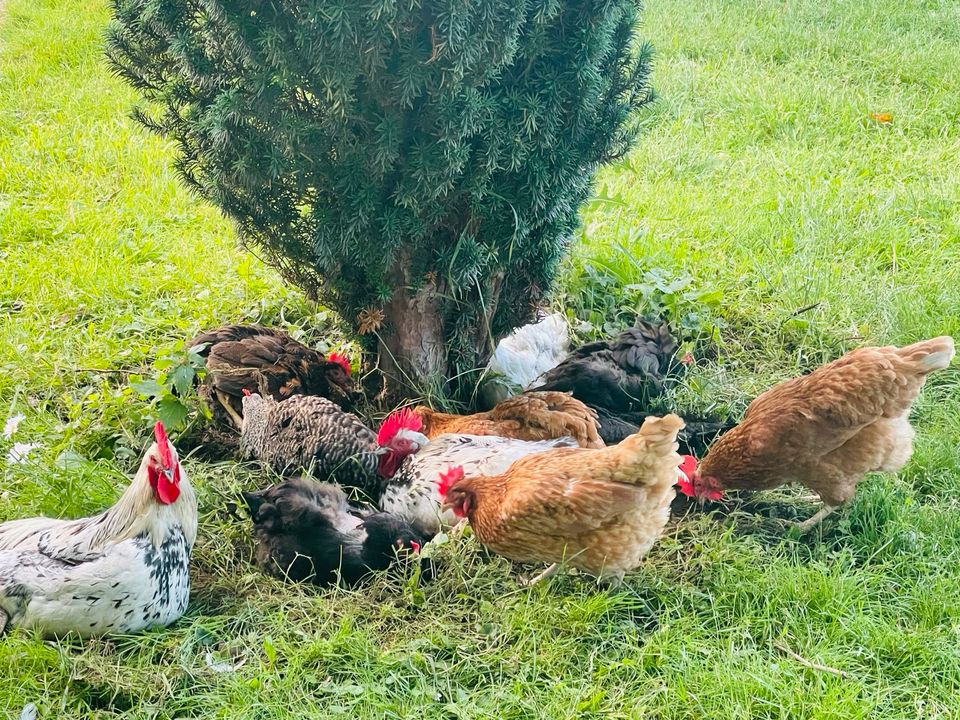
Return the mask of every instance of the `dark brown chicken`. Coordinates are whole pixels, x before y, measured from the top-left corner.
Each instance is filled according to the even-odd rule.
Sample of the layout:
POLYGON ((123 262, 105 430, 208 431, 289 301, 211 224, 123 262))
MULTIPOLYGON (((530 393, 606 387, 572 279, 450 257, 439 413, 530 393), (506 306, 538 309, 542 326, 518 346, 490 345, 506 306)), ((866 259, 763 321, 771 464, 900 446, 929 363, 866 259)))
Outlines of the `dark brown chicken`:
MULTIPOLYGON (((562 362, 543 376, 543 382, 536 391, 567 391, 597 412, 600 437, 606 445, 615 445, 638 431, 645 418, 653 414, 650 400, 660 395, 670 379, 681 373, 689 360, 677 357, 678 343, 665 322, 653 323, 641 321, 612 340, 593 342, 576 349, 562 362)), ((684 414, 685 427, 679 434, 680 451, 685 454, 701 455, 711 441, 734 425, 728 420, 710 417, 696 417, 684 414)))
POLYGON ((351 377, 350 365, 346 358, 334 353, 327 357, 292 338, 286 332, 258 325, 228 325, 199 335, 191 341, 191 346, 205 345, 199 354, 206 358, 207 375, 201 391, 218 421, 232 423, 238 430, 242 424, 242 398, 244 389, 271 397, 279 401, 297 395, 313 395, 325 397, 344 409, 350 409, 360 396, 351 377))
POLYGON ((523 440, 546 440, 565 437, 572 437, 580 447, 596 448, 605 446, 598 434, 597 413, 568 393, 532 391, 501 401, 491 411, 463 416, 436 412, 424 406, 413 409, 423 422, 422 432, 431 439, 443 434, 452 433, 480 436, 492 435, 523 440))
POLYGON ((674 358, 679 345, 666 323, 654 324, 639 320, 635 326, 623 332, 615 340, 594 342, 580 347, 558 365, 543 376, 543 384, 537 387, 539 391, 552 390, 572 393, 574 397, 593 407, 601 407, 614 412, 626 412, 649 409, 649 399, 659 395, 663 389, 664 380, 674 366, 680 366, 680 361, 674 358))
POLYGON ((831 512, 854 497, 858 483, 866 473, 875 471, 898 472, 912 455, 914 431, 908 419, 912 407, 929 373, 948 367, 954 355, 954 340, 945 336, 903 347, 863 347, 804 376, 786 381, 759 396, 750 405, 742 422, 713 445, 690 482, 681 482, 681 490, 688 495, 711 500, 721 499, 724 489, 763 490, 795 481, 816 492, 824 502, 824 508, 799 526, 806 532, 831 512))

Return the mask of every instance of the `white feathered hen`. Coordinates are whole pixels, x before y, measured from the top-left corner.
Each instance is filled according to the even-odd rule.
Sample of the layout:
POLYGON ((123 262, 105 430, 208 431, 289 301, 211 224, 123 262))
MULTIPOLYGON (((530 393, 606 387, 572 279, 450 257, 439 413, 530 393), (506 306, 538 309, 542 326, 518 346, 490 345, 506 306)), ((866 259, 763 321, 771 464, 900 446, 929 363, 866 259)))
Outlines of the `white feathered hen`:
POLYGON ((565 318, 560 312, 544 316, 539 322, 519 327, 499 342, 488 364, 487 370, 489 377, 483 391, 485 403, 489 408, 519 392, 537 387, 541 375, 558 365, 565 357, 569 349, 569 329, 565 318))
POLYGON ((189 557, 197 535, 197 504, 195 494, 161 423, 156 423, 154 444, 150 446, 131 485, 115 505, 97 516, 75 520, 31 518, 0 524, 0 633, 11 627, 35 628, 47 636, 60 636, 73 632, 82 636, 134 632, 152 626, 165 626, 182 617, 189 600, 189 557))

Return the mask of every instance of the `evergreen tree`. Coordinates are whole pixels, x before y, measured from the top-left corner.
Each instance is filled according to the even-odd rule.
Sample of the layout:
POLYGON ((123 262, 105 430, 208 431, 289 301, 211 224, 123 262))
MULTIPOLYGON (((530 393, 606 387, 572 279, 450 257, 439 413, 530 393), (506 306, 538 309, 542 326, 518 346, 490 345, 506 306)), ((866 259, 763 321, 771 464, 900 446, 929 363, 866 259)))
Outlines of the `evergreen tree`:
POLYGON ((189 185, 236 221, 243 241, 263 254, 282 274, 379 342, 381 365, 415 378, 458 375, 485 361, 496 339, 527 320, 552 284, 599 165, 625 153, 635 136, 630 113, 653 98, 648 83, 650 49, 637 40, 638 0, 113 0, 114 18, 108 32, 108 55, 119 73, 140 90, 147 103, 134 114, 146 126, 177 142, 177 168, 189 185))

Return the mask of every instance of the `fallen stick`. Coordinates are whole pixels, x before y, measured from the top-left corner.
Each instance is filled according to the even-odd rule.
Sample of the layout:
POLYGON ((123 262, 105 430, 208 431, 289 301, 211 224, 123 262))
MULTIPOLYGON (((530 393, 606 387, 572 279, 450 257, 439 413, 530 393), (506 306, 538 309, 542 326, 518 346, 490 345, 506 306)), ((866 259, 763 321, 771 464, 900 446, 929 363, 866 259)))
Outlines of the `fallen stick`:
POLYGON ((777 642, 773 642, 774 647, 795 660, 804 666, 817 671, 833 674, 843 678, 849 678, 849 673, 835 668, 811 662, 794 652, 784 645, 777 642))

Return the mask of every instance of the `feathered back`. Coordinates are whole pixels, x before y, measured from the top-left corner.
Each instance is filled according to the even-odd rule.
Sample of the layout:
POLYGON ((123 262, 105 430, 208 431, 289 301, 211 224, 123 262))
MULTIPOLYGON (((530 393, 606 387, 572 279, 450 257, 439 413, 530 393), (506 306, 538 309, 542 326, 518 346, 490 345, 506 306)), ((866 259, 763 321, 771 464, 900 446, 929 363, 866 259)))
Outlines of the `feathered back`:
POLYGON ((578 399, 594 407, 603 407, 615 412, 629 411, 646 408, 648 400, 660 394, 665 379, 673 364, 678 345, 666 323, 653 324, 640 320, 635 327, 627 330, 611 341, 599 341, 582 346, 573 352, 555 368, 544 375, 543 384, 537 389, 570 392, 578 399))
POLYGON ((205 385, 232 398, 238 405, 243 390, 256 391, 279 401, 296 395, 317 395, 328 399, 344 408, 351 408, 359 396, 355 383, 351 378, 349 362, 342 356, 335 353, 329 358, 299 342, 283 331, 258 325, 228 325, 199 335, 191 341, 192 346, 206 345, 199 353, 207 359, 207 376, 205 385))

